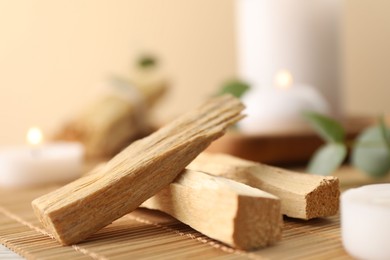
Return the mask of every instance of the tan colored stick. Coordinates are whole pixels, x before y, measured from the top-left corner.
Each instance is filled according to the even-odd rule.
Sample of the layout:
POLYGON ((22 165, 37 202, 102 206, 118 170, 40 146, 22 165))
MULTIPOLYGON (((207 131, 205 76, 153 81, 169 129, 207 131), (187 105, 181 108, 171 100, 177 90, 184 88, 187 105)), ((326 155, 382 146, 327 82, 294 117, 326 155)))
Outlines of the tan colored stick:
POLYGON ((339 182, 336 177, 326 176, 327 177, 299 173, 244 160, 229 155, 201 153, 187 168, 206 172, 214 175, 226 177, 273 194, 280 198, 282 203, 282 213, 290 217, 304 219, 309 219, 334 215, 338 212, 340 191, 339 190, 339 182))
POLYGON ((212 238, 220 241, 237 248, 245 250, 251 250, 273 244, 281 238, 281 230, 283 222, 282 218, 280 200, 276 197, 270 194, 243 184, 225 178, 209 175, 198 171, 185 170, 173 183, 145 202, 141 206, 162 211, 171 215, 184 223, 189 225, 198 231, 212 238))
POLYGON ((129 86, 122 87, 124 90, 110 93, 97 100, 89 106, 76 117, 66 123, 55 136, 54 139, 61 140, 65 140, 81 142, 85 148, 86 157, 89 159, 98 159, 111 158, 132 142, 151 133, 154 128, 148 120, 150 112, 157 100, 161 98, 166 91, 167 87, 165 82, 156 82, 153 84, 132 84, 123 78, 120 84, 129 86))
POLYGON ((177 175, 203 150, 214 140, 222 135, 226 128, 240 119, 243 106, 240 101, 231 96, 223 96, 212 100, 204 104, 199 108, 188 113, 151 135, 132 144, 106 164, 99 172, 82 178, 48 194, 36 199, 32 203, 35 213, 43 224, 55 237, 61 243, 67 245, 76 243, 84 239, 113 221, 137 208, 141 203, 155 194, 174 180, 177 175))

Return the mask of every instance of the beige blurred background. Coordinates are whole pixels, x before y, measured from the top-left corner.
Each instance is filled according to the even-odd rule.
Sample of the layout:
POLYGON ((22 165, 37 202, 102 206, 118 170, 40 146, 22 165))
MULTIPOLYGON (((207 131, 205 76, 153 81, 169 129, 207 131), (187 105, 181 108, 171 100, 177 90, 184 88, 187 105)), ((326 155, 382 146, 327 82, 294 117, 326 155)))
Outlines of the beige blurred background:
MULTIPOLYGON (((56 0, 12 1, 0 0, 0 116, 1 120, 0 145, 23 143, 26 130, 33 125, 40 126, 46 133, 51 133, 68 118, 94 100, 100 93, 107 77, 113 74, 127 74, 130 67, 130 61, 143 51, 151 51, 160 57, 165 71, 172 81, 172 89, 157 111, 160 119, 164 121, 197 104, 213 93, 224 80, 237 74, 234 24, 235 6, 234 0, 141 0, 99 0, 56 0)), ((362 114, 375 115, 390 111, 390 72, 390 15, 390 0, 347 0, 344 25, 343 82, 343 106, 346 114, 362 114)))

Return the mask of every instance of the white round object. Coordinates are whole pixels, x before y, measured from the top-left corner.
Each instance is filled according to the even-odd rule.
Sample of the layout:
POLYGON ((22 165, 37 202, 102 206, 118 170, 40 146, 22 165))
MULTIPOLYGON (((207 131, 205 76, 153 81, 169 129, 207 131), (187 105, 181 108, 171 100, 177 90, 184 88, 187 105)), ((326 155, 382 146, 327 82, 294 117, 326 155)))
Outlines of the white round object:
POLYGON ((301 85, 294 85, 287 89, 284 89, 275 87, 271 88, 255 88, 246 93, 243 98, 243 102, 246 107, 244 113, 246 117, 238 123, 240 129, 243 133, 250 134, 255 134, 289 132, 293 132, 308 128, 307 124, 303 117, 303 112, 308 111, 312 111, 324 114, 329 114, 329 108, 327 103, 323 97, 312 87, 301 85))
POLYGON ((308 83, 312 85, 323 93, 332 106, 332 115, 341 113, 342 90, 340 82, 341 77, 340 68, 340 61, 341 33, 343 18, 343 5, 345 1, 331 0, 236 0, 237 18, 236 22, 237 30, 237 56, 239 76, 254 85, 259 86, 268 86, 273 84, 275 72, 283 68, 289 69, 297 82, 308 83))
POLYGON ((34 146, 9 147, 0 149, 0 186, 5 187, 24 187, 42 185, 52 183, 61 183, 71 181, 80 177, 82 173, 83 160, 84 154, 84 148, 80 143, 72 142, 56 142, 34 146))
POLYGON ((374 185, 369 185, 354 189, 351 189, 343 193, 341 197, 341 229, 343 245, 347 252, 358 259, 390 259, 390 184, 378 184, 374 185))

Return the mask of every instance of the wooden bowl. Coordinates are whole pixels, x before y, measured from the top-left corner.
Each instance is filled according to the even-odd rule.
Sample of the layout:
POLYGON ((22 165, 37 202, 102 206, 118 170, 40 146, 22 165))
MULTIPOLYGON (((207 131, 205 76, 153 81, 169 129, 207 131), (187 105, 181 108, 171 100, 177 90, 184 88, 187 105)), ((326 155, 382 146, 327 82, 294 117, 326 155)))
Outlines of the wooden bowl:
MULTIPOLYGON (((211 144, 207 151, 214 153, 227 153, 241 158, 264 163, 276 165, 297 165, 307 163, 310 158, 313 154, 324 142, 314 131, 308 128, 299 132, 271 133, 255 135, 245 135, 235 130, 229 131, 221 138, 211 144)), ((342 122, 346 130, 346 136, 347 140, 352 140, 366 127, 376 122, 371 118, 363 117, 350 117, 342 122)))

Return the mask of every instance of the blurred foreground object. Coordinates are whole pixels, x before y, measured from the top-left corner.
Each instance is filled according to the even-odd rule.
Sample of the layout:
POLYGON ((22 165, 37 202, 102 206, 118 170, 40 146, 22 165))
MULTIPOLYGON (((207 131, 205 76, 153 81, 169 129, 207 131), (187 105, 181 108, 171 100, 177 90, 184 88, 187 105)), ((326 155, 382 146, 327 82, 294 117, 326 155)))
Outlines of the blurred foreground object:
POLYGON ((389 245, 390 235, 390 184, 382 184, 368 185, 348 190, 341 195, 341 232, 343 245, 347 252, 357 259, 390 259, 390 249, 389 245))
POLYGON ((155 104, 163 95, 166 91, 168 86, 167 82, 160 73, 154 59, 150 57, 144 57, 138 61, 132 80, 128 79, 116 77, 110 80, 114 90, 91 105, 78 116, 65 125, 61 131, 55 137, 54 139, 79 141, 84 144, 87 158, 109 158, 116 154, 130 143, 151 133, 155 129, 149 120, 151 110, 155 104))

